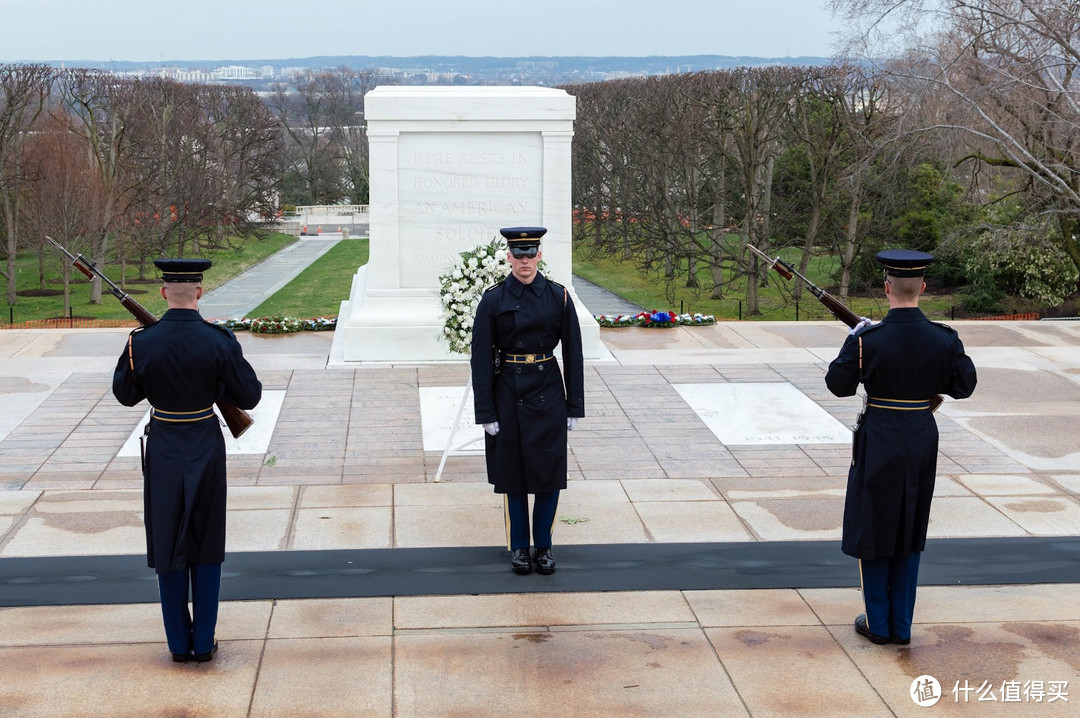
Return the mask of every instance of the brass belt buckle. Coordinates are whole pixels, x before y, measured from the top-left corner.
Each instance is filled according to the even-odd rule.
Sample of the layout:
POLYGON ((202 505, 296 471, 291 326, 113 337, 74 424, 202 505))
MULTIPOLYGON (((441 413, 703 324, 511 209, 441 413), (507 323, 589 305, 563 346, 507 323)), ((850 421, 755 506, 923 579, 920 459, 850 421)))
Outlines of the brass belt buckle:
POLYGON ((527 354, 525 357, 525 364, 531 364, 536 363, 536 359, 537 355, 533 354, 527 354))

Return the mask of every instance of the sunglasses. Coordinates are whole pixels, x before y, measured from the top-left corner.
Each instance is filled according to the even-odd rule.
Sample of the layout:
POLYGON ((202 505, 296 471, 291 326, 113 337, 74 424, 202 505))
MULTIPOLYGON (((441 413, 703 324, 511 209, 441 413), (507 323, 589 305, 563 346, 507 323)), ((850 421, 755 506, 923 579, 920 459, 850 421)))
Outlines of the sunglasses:
POLYGON ((509 248, 510 253, 515 259, 530 258, 535 258, 539 252, 539 248, 535 246, 527 248, 519 248, 513 247, 509 248))

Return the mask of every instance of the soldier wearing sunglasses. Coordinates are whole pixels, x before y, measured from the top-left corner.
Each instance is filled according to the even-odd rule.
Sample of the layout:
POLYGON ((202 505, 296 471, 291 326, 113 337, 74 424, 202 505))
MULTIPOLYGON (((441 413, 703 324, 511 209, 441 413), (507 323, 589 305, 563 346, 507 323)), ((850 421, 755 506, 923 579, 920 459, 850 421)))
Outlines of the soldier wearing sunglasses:
POLYGON ((582 339, 574 305, 565 287, 546 278, 537 268, 542 257, 540 241, 547 229, 540 227, 513 227, 500 230, 508 245, 511 275, 486 291, 477 308, 472 336, 471 364, 476 421, 485 428, 485 449, 488 480, 504 498, 512 572, 522 575, 535 571, 546 576, 556 571, 551 538, 560 492, 567 484, 567 434, 584 414, 584 389, 582 339), (562 370, 553 352, 561 344, 562 370), (528 496, 534 494, 531 526, 528 496))

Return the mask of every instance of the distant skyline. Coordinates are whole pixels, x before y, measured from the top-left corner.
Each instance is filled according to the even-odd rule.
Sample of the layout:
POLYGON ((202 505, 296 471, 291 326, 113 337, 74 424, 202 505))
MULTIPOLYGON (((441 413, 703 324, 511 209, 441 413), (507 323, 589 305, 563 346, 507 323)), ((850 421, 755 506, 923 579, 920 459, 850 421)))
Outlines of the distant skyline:
POLYGON ((511 0, 309 0, 191 0, 181 3, 135 3, 130 0, 0 0, 3 36, 0 46, 0 62, 77 61, 127 61, 148 62, 281 59, 333 55, 399 56, 448 55, 513 57, 524 56, 589 56, 712 55, 770 57, 831 56, 840 24, 824 7, 824 0, 551 0, 529 3, 511 0))

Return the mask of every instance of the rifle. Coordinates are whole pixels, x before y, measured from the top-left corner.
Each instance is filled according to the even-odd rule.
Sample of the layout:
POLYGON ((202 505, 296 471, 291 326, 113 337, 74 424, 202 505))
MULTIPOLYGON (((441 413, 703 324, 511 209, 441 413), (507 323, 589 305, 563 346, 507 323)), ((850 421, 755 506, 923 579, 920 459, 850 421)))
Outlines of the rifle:
MULTIPOLYGON (((90 261, 81 254, 74 255, 51 237, 45 236, 49 243, 70 260, 72 265, 90 280, 96 276, 104 282, 111 294, 118 299, 121 305, 130 312, 143 327, 157 323, 157 319, 144 307, 114 283, 90 261)), ((248 412, 229 402, 218 400, 216 405, 232 436, 237 439, 254 423, 248 412)))
MULTIPOLYGON (((762 251, 747 243, 747 248, 787 280, 797 277, 802 280, 810 293, 814 296, 838 319, 850 328, 854 328, 863 319, 841 302, 816 285, 803 275, 789 263, 778 257, 772 259, 762 251)), ((930 401, 930 407, 932 411, 936 411, 943 401, 943 396, 936 395, 930 401)))

